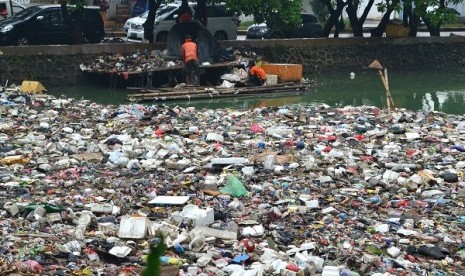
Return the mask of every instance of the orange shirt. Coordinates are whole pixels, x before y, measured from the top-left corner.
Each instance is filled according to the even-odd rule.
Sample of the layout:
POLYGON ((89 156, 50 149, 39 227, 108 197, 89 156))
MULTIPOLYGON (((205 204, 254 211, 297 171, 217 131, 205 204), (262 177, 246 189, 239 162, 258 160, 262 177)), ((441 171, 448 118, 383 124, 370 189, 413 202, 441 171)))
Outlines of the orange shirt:
POLYGON ((186 41, 182 46, 182 48, 181 50, 183 59, 186 64, 189 60, 198 60, 197 51, 197 46, 194 42, 190 41, 186 41))
POLYGON ((259 77, 262 81, 266 80, 266 75, 265 71, 261 68, 257 66, 253 66, 250 70, 250 75, 254 75, 259 77))

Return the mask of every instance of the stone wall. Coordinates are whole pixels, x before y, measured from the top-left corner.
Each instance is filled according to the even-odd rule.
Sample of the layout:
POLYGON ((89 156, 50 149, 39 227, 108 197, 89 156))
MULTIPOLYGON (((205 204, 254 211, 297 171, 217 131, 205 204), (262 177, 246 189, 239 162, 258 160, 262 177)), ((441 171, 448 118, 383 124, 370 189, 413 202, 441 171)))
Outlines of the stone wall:
MULTIPOLYGON (((442 68, 453 68, 465 66, 465 37, 453 36, 455 37, 431 37, 409 38, 355 38, 333 39, 281 40, 263 40, 258 43, 250 41, 244 41, 240 43, 242 47, 250 47, 269 62, 280 63, 292 63, 303 64, 304 73, 309 73, 331 71, 359 71, 365 69, 374 59, 378 59, 384 67, 395 69, 442 68)), ((228 42, 224 46, 237 46, 239 41, 228 42)))
MULTIPOLYGON (((333 39, 272 40, 250 41, 222 41, 223 47, 244 48, 254 51, 263 56, 266 61, 278 63, 294 63, 303 64, 305 74, 317 72, 338 71, 359 71, 365 69, 369 63, 375 59, 379 60, 384 67, 395 69, 437 68, 455 68, 465 66, 465 37, 454 36, 452 37, 388 38, 355 38, 333 39)), ((94 45, 17 47, 0 47, 0 84, 7 80, 18 83, 25 79, 32 80, 38 80, 47 85, 71 85, 84 81, 85 75, 79 70, 79 64, 86 62, 102 54, 112 53, 125 54, 141 51, 167 48, 162 44, 98 44, 94 45)))

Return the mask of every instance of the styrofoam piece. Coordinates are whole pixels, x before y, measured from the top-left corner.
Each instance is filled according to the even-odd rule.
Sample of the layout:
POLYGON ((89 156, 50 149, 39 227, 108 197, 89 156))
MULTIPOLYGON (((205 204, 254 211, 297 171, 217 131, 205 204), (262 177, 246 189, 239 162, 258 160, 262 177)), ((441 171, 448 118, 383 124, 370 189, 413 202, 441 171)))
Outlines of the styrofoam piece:
POLYGON ((224 230, 215 229, 203 226, 196 226, 194 230, 203 232, 205 236, 210 236, 221 239, 230 240, 237 240, 237 233, 235 232, 224 230))
POLYGON ((389 225, 387 224, 378 224, 374 226, 376 227, 375 228, 376 232, 381 233, 385 233, 389 232, 389 225))
POLYGON ((135 239, 140 239, 144 238, 147 232, 149 220, 145 217, 138 217, 124 216, 121 218, 120 227, 118 233, 118 237, 122 238, 135 239))
POLYGON ((333 212, 337 210, 333 207, 329 207, 322 210, 323 215, 324 214, 328 214, 333 212))
POLYGON ((317 200, 309 200, 307 201, 303 201, 305 202, 305 206, 308 208, 313 209, 319 208, 319 201, 317 200))
POLYGON ((183 221, 185 219, 191 219, 193 222, 195 226, 205 226, 210 224, 214 222, 214 210, 211 208, 204 209, 200 209, 197 205, 186 205, 181 212, 173 212, 171 215, 174 220, 179 223, 183 221))
POLYGON ((59 213, 51 213, 46 215, 46 220, 50 223, 58 221, 61 221, 62 219, 61 214, 59 213))
POLYGON ((112 213, 113 209, 113 204, 111 203, 104 203, 102 204, 92 204, 91 207, 91 211, 94 213, 104 213, 108 214, 112 213))
POLYGON ((301 244, 300 248, 298 249, 303 250, 312 250, 316 248, 316 244, 313 242, 307 242, 309 243, 305 243, 301 244))
POLYGON ((418 133, 409 132, 405 133, 406 138, 409 140, 419 139, 420 138, 420 134, 418 133))
POLYGON ((265 84, 268 85, 276 85, 278 82, 278 76, 273 74, 267 74, 267 76, 265 84))
POLYGON ((387 252, 391 257, 396 258, 398 255, 399 257, 399 255, 401 251, 399 248, 393 246, 393 247, 388 248, 387 251, 387 252))
POLYGON ((281 135, 285 136, 294 134, 294 130, 290 128, 286 127, 274 127, 272 128, 267 128, 265 133, 267 134, 265 135, 275 135, 273 134, 281 135))
POLYGON ((316 256, 308 256, 307 258, 308 262, 312 262, 316 265, 317 269, 317 272, 321 272, 323 270, 324 260, 323 258, 316 256))
POLYGON ((122 258, 126 256, 130 253, 132 249, 130 247, 126 246, 115 246, 111 249, 110 249, 109 253, 115 256, 122 258))
POLYGON ((148 202, 148 204, 159 205, 182 205, 186 203, 189 199, 191 197, 187 196, 157 196, 157 197, 148 202))
POLYGON ((223 135, 215 133, 208 133, 206 139, 206 141, 213 141, 220 142, 224 142, 224 138, 223 135))
POLYGON ((322 275, 323 276, 339 276, 340 274, 340 269, 338 267, 334 266, 326 266, 323 268, 322 275))
POLYGON ((259 236, 263 235, 265 230, 262 224, 251 227, 247 227, 243 228, 242 233, 242 235, 247 236, 259 236))
POLYGON ((231 157, 229 158, 215 158, 211 159, 211 164, 214 165, 228 165, 235 164, 233 165, 239 164, 243 164, 248 162, 248 159, 240 157, 231 157))

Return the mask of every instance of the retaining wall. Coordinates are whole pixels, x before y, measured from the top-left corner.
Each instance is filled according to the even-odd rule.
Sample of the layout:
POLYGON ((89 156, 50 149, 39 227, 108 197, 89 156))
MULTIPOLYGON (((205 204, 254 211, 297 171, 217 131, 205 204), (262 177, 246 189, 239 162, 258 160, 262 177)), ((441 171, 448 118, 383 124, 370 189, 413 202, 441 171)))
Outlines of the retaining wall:
MULTIPOLYGON (((243 48, 254 51, 263 56, 266 61, 278 63, 296 63, 303 64, 305 74, 317 72, 338 71, 359 71, 365 69, 369 63, 375 59, 379 60, 383 66, 394 69, 441 68, 456 68, 465 66, 465 37, 455 36, 449 37, 391 38, 360 38, 326 39, 265 40, 257 41, 250 40, 244 41, 222 41, 223 47, 243 48)), ((24 79, 38 80, 47 85, 71 85, 84 81, 84 75, 79 68, 79 64, 90 61, 100 55, 110 53, 128 54, 136 51, 153 50, 161 50, 167 47, 163 44, 97 44, 93 45, 10 47, 0 47, 0 80, 2 84, 7 80, 19 83, 24 79)))

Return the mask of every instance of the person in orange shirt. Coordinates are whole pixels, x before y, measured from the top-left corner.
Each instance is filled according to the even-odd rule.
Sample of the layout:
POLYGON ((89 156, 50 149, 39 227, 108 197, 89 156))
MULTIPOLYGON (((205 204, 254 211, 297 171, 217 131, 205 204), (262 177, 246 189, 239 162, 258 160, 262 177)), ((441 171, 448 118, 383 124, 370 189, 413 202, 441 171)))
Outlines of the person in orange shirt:
POLYGON ((251 82, 253 86, 261 86, 265 83, 266 79, 266 74, 264 70, 256 65, 255 63, 256 62, 252 60, 248 62, 250 81, 251 82))
POLYGON ((198 57, 198 53, 197 44, 192 41, 192 37, 189 35, 185 35, 185 41, 181 48, 182 57, 185 65, 185 72, 186 84, 198 86, 199 84, 199 72, 198 57))

